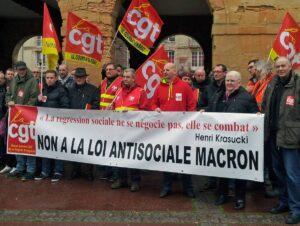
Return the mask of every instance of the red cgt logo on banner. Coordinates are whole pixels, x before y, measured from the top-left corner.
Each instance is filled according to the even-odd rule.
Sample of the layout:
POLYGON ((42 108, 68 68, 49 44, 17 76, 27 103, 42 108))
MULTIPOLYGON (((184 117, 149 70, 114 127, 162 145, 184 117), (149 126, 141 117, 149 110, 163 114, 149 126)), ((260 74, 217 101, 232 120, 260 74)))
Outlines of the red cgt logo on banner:
POLYGON ((104 49, 104 45, 101 32, 99 28, 93 24, 81 18, 70 12, 69 11, 67 22, 66 42, 65 53, 65 59, 73 61, 87 63, 93 65, 99 68, 104 49))
POLYGON ((148 1, 149 0, 132 0, 132 1, 121 23, 118 28, 118 30, 127 41, 144 54, 148 55, 149 52, 155 41, 158 37, 161 31, 161 26, 162 28, 163 23, 161 19, 158 14, 148 1))
POLYGON ((166 52, 163 45, 161 45, 144 63, 140 66, 136 72, 136 80, 137 84, 143 87, 147 94, 147 98, 150 99, 153 97, 155 90, 160 83, 161 77, 163 77, 163 70, 164 66, 168 61, 169 60, 166 52))
POLYGON ((11 107, 10 109, 8 129, 8 143, 7 147, 8 153, 19 154, 34 155, 36 154, 35 139, 35 125, 37 118, 37 107, 20 106, 16 105, 15 107, 11 107))

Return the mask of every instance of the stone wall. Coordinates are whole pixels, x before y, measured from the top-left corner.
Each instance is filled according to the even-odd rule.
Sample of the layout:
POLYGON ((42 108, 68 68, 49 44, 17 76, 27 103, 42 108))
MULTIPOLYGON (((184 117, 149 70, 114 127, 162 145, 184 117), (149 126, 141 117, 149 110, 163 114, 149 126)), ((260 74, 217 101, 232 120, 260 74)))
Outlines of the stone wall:
MULTIPOLYGON (((213 65, 220 63, 224 63, 231 69, 237 70, 241 72, 243 76, 243 83, 245 84, 249 77, 246 67, 249 60, 254 58, 267 59, 271 47, 286 11, 289 11, 296 20, 300 23, 300 0, 294 0, 282 1, 280 0, 208 0, 212 10, 213 17, 212 38, 213 36, 212 55, 213 65)), ((65 36, 67 11, 72 11, 79 16, 99 25, 103 34, 105 42, 105 47, 104 58, 102 62, 106 63, 114 59, 110 58, 114 56, 113 49, 109 55, 107 52, 115 33, 116 19, 120 8, 121 0, 57 0, 61 11, 63 21, 63 25, 61 29, 62 36, 65 36)), ((86 65, 81 65, 87 67, 88 72, 91 74, 90 80, 95 84, 100 84, 100 71, 86 65)), ((68 62, 70 69, 78 66, 78 63, 68 62)))
MULTIPOLYGON (((74 13, 80 17, 86 19, 95 24, 100 26, 103 37, 105 48, 102 60, 102 63, 106 63, 112 61, 113 51, 108 54, 108 50, 113 38, 115 34, 116 20, 119 10, 121 2, 116 0, 58 0, 58 4, 60 8, 63 21, 63 25, 61 29, 61 34, 64 38, 66 30, 66 21, 68 12, 70 11, 74 13)), ((79 66, 86 67, 87 71, 90 75, 89 79, 92 84, 99 85, 101 80, 100 71, 101 70, 87 64, 80 65, 75 62, 68 61, 67 63, 70 71, 74 68, 79 66)), ((63 50, 65 45, 65 39, 63 45, 63 50)))
POLYGON ((212 10, 214 20, 212 29, 213 43, 213 65, 220 63, 224 63, 231 69, 240 71, 243 76, 243 84, 247 82, 249 75, 246 69, 248 61, 256 58, 268 60, 269 52, 280 26, 286 12, 289 11, 296 21, 300 22, 300 16, 299 12, 300 8, 300 1, 298 0, 281 1, 277 0, 209 0, 212 10))

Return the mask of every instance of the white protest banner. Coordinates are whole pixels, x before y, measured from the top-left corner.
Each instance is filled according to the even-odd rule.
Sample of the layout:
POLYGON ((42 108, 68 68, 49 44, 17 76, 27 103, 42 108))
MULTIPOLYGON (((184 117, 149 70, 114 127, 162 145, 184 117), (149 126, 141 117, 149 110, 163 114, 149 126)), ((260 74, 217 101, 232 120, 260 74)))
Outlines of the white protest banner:
POLYGON ((125 112, 58 109, 34 107, 16 106, 10 110, 8 142, 8 153, 27 154, 43 157, 103 165, 183 173, 190 174, 263 181, 263 115, 247 114, 218 113, 180 112, 125 112), (35 140, 35 147, 31 144, 35 140))

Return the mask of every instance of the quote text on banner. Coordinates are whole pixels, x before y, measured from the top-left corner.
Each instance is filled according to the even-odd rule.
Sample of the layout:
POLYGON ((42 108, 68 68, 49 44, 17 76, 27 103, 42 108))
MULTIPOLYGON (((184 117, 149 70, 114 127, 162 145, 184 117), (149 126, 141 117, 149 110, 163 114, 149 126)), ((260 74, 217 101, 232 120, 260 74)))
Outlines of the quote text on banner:
POLYGON ((182 173, 200 175, 263 181, 263 115, 249 114, 218 113, 180 112, 137 112, 92 111, 16 106, 17 110, 12 107, 10 111, 8 143, 8 153, 27 154, 26 151, 16 152, 10 148, 11 143, 15 147, 23 147, 28 151, 28 155, 103 165, 182 173), (28 116, 37 120, 34 122, 27 120, 28 108, 37 112, 36 117, 28 116), (27 142, 35 139, 35 152, 30 151, 26 148, 27 142), (22 122, 27 122, 23 126, 22 122))

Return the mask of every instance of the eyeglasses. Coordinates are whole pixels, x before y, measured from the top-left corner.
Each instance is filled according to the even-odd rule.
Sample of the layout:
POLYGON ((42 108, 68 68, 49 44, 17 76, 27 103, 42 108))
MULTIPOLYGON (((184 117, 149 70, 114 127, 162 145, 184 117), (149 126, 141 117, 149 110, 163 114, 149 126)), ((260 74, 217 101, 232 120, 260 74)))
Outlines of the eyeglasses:
POLYGON ((32 73, 41 73, 38 71, 32 71, 32 73))

